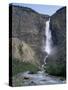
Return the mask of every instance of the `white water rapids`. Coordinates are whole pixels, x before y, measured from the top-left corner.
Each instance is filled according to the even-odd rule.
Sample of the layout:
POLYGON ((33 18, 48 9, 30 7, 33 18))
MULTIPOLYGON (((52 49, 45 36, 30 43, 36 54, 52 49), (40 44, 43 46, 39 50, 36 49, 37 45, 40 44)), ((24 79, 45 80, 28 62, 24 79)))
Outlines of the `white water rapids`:
POLYGON ((46 39, 43 41, 45 42, 44 47, 44 54, 46 51, 47 54, 44 59, 44 64, 42 66, 41 71, 39 71, 35 74, 30 73, 30 71, 25 71, 24 73, 22 72, 17 75, 14 77, 13 78, 13 86, 16 86, 16 84, 22 86, 35 85, 43 85, 56 84, 62 84, 66 83, 65 80, 61 80, 59 77, 57 77, 50 75, 47 74, 44 69, 45 66, 44 65, 46 64, 46 60, 48 57, 52 52, 51 53, 52 47, 52 41, 51 30, 49 28, 49 24, 50 20, 49 19, 46 23, 45 31, 45 35, 46 39))
POLYGON ((60 80, 60 78, 55 76, 47 75, 49 74, 42 72, 44 71, 39 71, 35 74, 30 74, 29 71, 27 71, 23 73, 20 73, 14 77, 13 78, 13 86, 17 86, 15 85, 20 86, 26 86, 30 85, 28 86, 37 85, 43 85, 56 84, 62 84, 66 83, 65 80, 60 80))

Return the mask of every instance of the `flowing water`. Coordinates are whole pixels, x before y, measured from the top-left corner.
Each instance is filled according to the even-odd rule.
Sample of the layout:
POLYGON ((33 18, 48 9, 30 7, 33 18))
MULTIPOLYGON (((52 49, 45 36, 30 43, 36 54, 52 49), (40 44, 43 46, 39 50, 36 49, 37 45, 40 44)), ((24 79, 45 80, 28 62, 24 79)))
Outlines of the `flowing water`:
POLYGON ((52 37, 50 27, 49 23, 50 25, 50 19, 46 22, 45 33, 46 39, 44 47, 44 51, 48 54, 47 55, 44 60, 45 65, 46 63, 46 61, 45 61, 50 53, 51 53, 53 41, 52 43, 52 37))
POLYGON ((65 80, 61 80, 60 78, 53 76, 49 75, 46 73, 43 72, 45 71, 39 71, 35 74, 30 74, 29 71, 26 71, 26 72, 18 74, 15 78, 14 76, 12 82, 13 80, 13 86, 26 86, 39 85, 48 85, 52 84, 50 85, 55 84, 65 84, 66 83, 65 80))
POLYGON ((52 37, 50 27, 49 23, 50 25, 50 19, 47 21, 46 21, 45 25, 46 23, 45 28, 45 35, 46 39, 44 39, 44 52, 48 53, 47 54, 44 59, 44 64, 42 65, 42 69, 46 63, 46 59, 47 59, 49 54, 51 53, 53 41, 52 43, 52 37))
MULTIPOLYGON (((60 80, 60 78, 53 76, 49 75, 45 72, 44 71, 43 69, 42 71, 38 71, 36 74, 32 74, 28 72, 30 71, 27 71, 23 73, 18 74, 16 77, 16 79, 13 79, 13 84, 16 85, 14 84, 18 83, 18 85, 24 85, 22 86, 31 85, 45 85, 49 84, 47 85, 52 84, 63 84, 66 82, 64 80, 60 80)), ((51 32, 49 28, 49 24, 50 20, 49 19, 46 23, 45 31, 46 41, 45 39, 44 52, 48 53, 47 54, 47 55, 44 59, 44 65, 42 65, 43 67, 46 63, 46 59, 47 59, 49 54, 51 53, 52 45, 52 39, 51 32)))
POLYGON ((46 50, 44 51, 48 53, 46 54, 50 54, 51 53, 52 45, 53 41, 52 43, 52 38, 51 31, 49 25, 50 27, 49 22, 50 24, 50 19, 47 21, 46 22, 45 33, 46 39, 44 48, 46 48, 43 50, 46 50))

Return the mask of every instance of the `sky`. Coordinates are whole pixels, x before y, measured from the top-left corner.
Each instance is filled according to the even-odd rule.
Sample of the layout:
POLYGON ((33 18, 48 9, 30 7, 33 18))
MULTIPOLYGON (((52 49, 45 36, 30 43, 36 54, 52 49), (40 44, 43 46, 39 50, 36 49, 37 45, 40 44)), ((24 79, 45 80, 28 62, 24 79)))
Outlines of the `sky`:
POLYGON ((62 7, 64 6, 62 6, 50 5, 46 5, 34 4, 29 4, 19 3, 15 3, 15 5, 17 5, 27 7, 31 8, 36 11, 42 14, 46 14, 51 16, 52 15, 59 9, 62 7))

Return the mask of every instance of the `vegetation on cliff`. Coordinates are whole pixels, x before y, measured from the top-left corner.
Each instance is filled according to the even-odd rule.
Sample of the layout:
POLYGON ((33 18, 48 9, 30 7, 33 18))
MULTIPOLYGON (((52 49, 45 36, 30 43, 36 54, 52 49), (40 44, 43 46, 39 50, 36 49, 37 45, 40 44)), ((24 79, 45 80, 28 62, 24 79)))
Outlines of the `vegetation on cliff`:
MULTIPOLYGON (((35 73, 39 70, 39 66, 43 66, 42 65, 44 61, 44 59, 46 55, 42 50, 43 43, 44 37, 46 41, 45 30, 45 23, 47 19, 48 21, 49 16, 40 14, 29 8, 25 7, 23 7, 12 5, 12 70, 13 75, 15 75, 21 72, 27 71, 31 71, 31 72, 35 73)), ((54 75, 60 76, 64 76, 65 78, 66 74, 66 8, 64 8, 66 7, 62 8, 55 13, 55 14, 50 17, 50 26, 52 37, 53 42, 53 46, 57 48, 57 52, 53 56, 49 56, 46 61, 46 68, 45 68, 48 73, 54 75)))
POLYGON ((51 16, 50 21, 50 28, 52 33, 53 47, 56 47, 57 48, 55 52, 57 53, 53 54, 53 56, 49 56, 47 60, 46 71, 50 74, 55 75, 62 76, 66 77, 66 7, 62 7, 64 8, 59 9, 55 14, 51 16))
POLYGON ((12 74, 13 76, 19 73, 24 73, 22 72, 30 71, 32 73, 37 73, 38 69, 39 70, 38 66, 31 63, 25 62, 21 62, 21 61, 17 59, 13 59, 12 62, 12 74))

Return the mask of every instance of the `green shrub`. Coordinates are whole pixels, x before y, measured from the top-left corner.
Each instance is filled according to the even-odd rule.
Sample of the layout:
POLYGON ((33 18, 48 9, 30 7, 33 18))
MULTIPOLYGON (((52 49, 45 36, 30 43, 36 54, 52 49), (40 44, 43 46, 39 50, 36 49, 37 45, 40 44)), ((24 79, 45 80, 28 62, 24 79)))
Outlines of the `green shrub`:
POLYGON ((14 59, 12 61, 12 74, 15 75, 19 73, 27 71, 32 71, 30 72, 36 73, 38 71, 38 67, 37 66, 30 63, 21 62, 20 60, 14 59))
POLYGON ((46 65, 46 72, 47 72, 52 75, 59 76, 66 77, 66 65, 64 64, 52 64, 54 65, 50 64, 48 65, 46 65))

